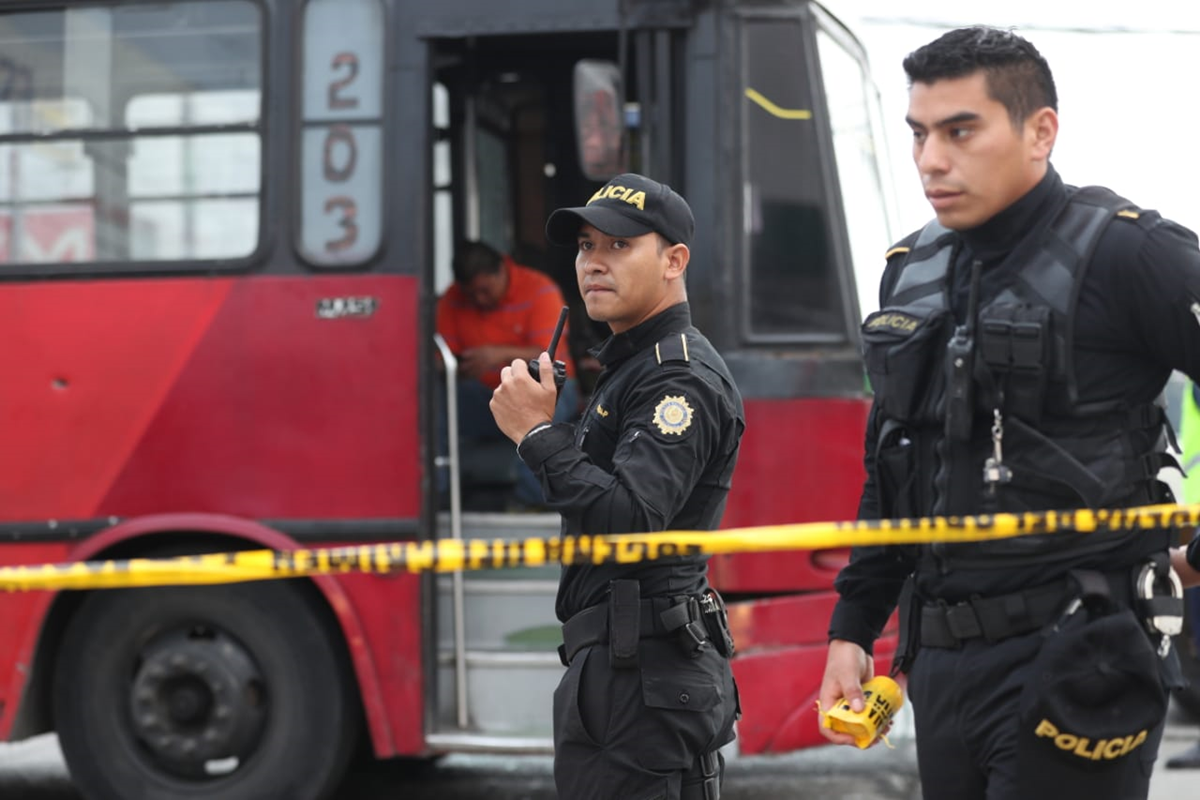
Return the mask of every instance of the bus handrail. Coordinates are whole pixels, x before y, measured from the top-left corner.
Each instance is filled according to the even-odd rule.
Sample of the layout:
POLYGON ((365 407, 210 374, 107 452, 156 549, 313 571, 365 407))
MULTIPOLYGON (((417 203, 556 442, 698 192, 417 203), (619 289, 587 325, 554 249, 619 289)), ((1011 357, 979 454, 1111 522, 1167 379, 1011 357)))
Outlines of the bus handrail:
MULTIPOLYGON (((435 459, 435 465, 448 469, 450 496, 449 511, 451 539, 462 541, 462 516, 459 441, 459 424, 457 402, 457 359, 441 335, 436 333, 433 338, 442 358, 446 383, 446 407, 447 453, 435 459)), ((452 573, 452 609, 455 675, 455 690, 457 721, 459 729, 466 729, 469 723, 468 686, 466 670, 464 575, 460 569, 452 573)))

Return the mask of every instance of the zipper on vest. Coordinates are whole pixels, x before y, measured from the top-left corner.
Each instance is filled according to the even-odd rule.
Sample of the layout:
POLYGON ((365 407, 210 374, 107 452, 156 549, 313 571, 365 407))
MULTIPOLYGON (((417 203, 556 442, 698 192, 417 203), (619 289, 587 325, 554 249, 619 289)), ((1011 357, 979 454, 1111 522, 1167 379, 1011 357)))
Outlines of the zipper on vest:
MULTIPOLYGON (((971 439, 975 414, 974 402, 975 393, 974 366, 982 261, 976 258, 971 260, 967 305, 961 324, 957 325, 947 345, 945 356, 945 365, 947 380, 944 401, 945 414, 943 436, 935 451, 938 457, 938 476, 943 478, 943 509, 957 509, 963 506, 962 497, 971 485, 966 479, 967 471, 954 469, 953 459, 962 451, 971 452, 967 444, 971 439)), ((946 543, 932 543, 931 551, 938 573, 944 575, 949 571, 946 543)))
POLYGON ((974 393, 975 333, 979 301, 979 287, 982 263, 977 259, 972 262, 971 268, 968 301, 965 317, 962 324, 957 325, 946 347, 945 362, 946 377, 944 435, 952 441, 968 441, 971 435, 974 419, 974 393))

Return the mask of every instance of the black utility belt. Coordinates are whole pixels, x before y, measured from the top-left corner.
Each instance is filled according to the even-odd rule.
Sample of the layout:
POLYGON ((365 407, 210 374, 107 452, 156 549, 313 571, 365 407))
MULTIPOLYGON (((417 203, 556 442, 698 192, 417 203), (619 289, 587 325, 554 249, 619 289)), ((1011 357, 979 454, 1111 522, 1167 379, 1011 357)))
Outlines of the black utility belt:
POLYGON ((1074 593, 1074 584, 1067 579, 1052 584, 1004 595, 989 597, 975 597, 963 602, 951 603, 941 600, 924 604, 920 611, 920 643, 922 647, 959 648, 966 641, 981 638, 987 641, 997 641, 1041 629, 1062 614, 1074 593))
POLYGON ((1143 619, 1152 634, 1171 635, 1177 616, 1181 626, 1181 591, 1178 579, 1170 569, 1164 553, 1146 562, 1121 571, 1105 573, 1087 570, 1075 570, 1057 582, 999 596, 973 597, 965 601, 950 603, 944 600, 926 601, 920 608, 920 644, 927 647, 958 648, 965 642, 976 639, 992 642, 1037 631, 1074 610, 1082 597, 1103 597, 1113 605, 1132 608, 1143 619))
POLYGON ((674 637, 688 656, 696 657, 708 647, 715 646, 722 655, 731 656, 733 651, 724 604, 715 591, 710 590, 704 595, 640 598, 637 581, 614 581, 608 602, 597 604, 575 614, 562 626, 563 642, 558 649, 561 662, 567 667, 581 649, 598 644, 610 644, 610 659, 616 667, 637 667, 637 643, 640 639, 674 637))

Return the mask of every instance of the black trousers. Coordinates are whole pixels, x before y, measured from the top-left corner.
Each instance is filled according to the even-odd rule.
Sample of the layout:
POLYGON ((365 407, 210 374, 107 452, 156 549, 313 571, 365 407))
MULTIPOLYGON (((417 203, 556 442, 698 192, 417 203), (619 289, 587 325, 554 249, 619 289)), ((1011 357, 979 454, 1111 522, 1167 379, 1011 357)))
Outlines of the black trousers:
POLYGON ((1077 797, 1092 800, 1144 800, 1148 794, 1150 777, 1165 725, 1165 716, 1149 734, 1144 744, 1121 760, 1120 765, 1101 772, 1078 769, 1058 758, 1019 752, 1019 706, 1023 690, 1032 677, 1032 663, 1044 641, 1039 631, 993 643, 978 638, 964 643, 961 649, 921 647, 909 673, 908 692, 914 710, 919 769, 925 800, 1058 800, 1077 797))
POLYGON ((694 659, 687 656, 672 638, 645 638, 639 642, 639 666, 618 670, 610 666, 608 644, 593 645, 577 652, 554 694, 554 775, 558 796, 564 800, 678 800, 689 797, 703 780, 698 764, 700 757, 733 740, 739 707, 736 689, 729 662, 710 646, 694 659))

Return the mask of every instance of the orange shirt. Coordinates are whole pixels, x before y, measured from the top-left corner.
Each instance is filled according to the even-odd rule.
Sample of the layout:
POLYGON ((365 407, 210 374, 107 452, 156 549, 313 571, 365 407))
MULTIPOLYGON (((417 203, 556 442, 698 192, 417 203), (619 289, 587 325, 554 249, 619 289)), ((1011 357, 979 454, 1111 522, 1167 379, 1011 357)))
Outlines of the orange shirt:
MULTIPOLYGON (((540 272, 518 264, 506 255, 502 267, 508 271, 509 282, 505 293, 497 307, 484 311, 467 301, 456 282, 439 299, 437 309, 437 329, 455 355, 475 347, 496 344, 538 347, 544 349, 548 346, 564 302, 560 290, 552 279, 540 272)), ((554 357, 567 363, 567 376, 574 375, 573 366, 567 350, 567 327, 565 325, 554 357)), ((499 384, 501 371, 497 370, 481 377, 482 382, 494 390, 499 384)))

